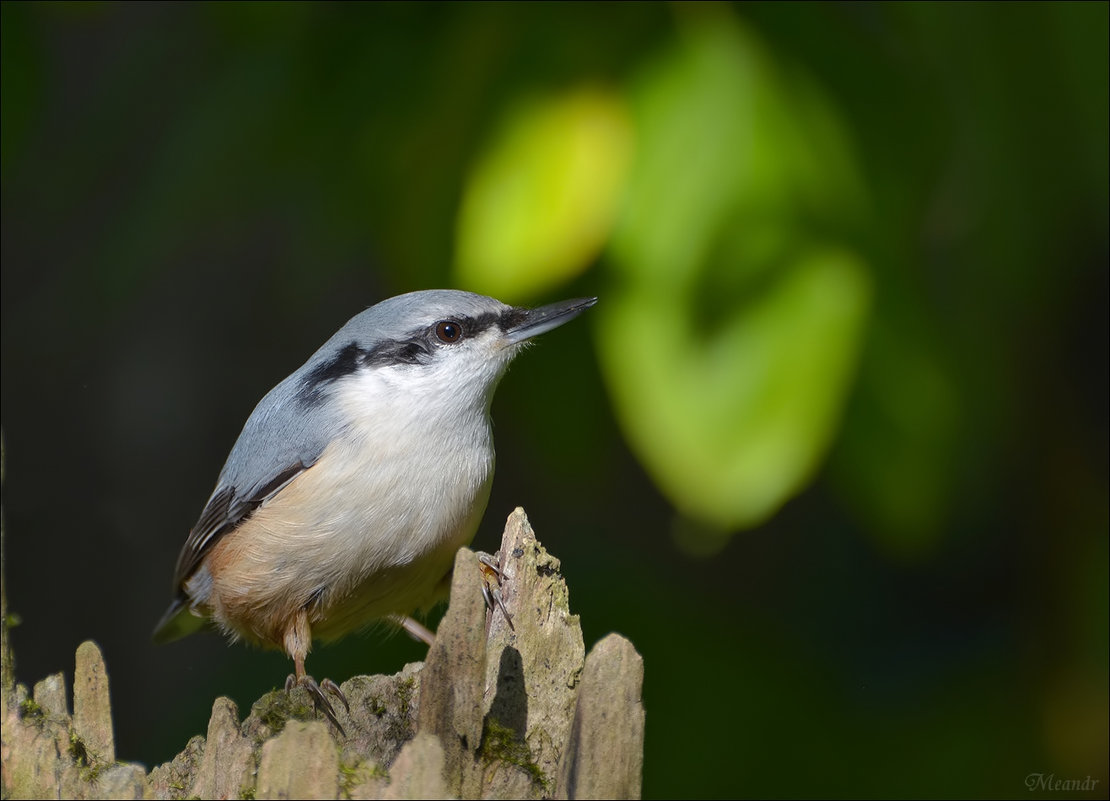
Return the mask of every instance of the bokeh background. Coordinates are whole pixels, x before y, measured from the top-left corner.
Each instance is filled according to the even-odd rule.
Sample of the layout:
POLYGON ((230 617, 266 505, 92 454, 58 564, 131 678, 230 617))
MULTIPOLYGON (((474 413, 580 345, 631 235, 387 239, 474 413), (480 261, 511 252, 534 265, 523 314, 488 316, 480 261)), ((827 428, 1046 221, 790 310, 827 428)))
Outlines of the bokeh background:
MULTIPOLYGON (((120 758, 158 764, 203 730, 215 696, 229 693, 243 709, 287 675, 287 660, 203 636, 155 649, 148 636, 168 600, 174 559, 252 405, 350 316, 392 293, 442 286, 466 288, 525 305, 596 293, 599 306, 526 353, 505 378, 494 405, 500 474, 476 546, 493 549, 507 513, 523 504, 544 544, 561 558, 588 647, 611 629, 628 635, 646 659, 646 797, 1027 795, 1030 774, 1099 781, 1091 796, 1108 794, 1107 4, 279 4, 2 4, 2 295, 7 599, 23 621, 13 634, 21 681, 71 667, 76 644, 92 636, 104 647, 113 684, 120 758)), ((423 655, 417 644, 372 633, 315 651, 308 664, 318 677, 394 671, 423 655)))

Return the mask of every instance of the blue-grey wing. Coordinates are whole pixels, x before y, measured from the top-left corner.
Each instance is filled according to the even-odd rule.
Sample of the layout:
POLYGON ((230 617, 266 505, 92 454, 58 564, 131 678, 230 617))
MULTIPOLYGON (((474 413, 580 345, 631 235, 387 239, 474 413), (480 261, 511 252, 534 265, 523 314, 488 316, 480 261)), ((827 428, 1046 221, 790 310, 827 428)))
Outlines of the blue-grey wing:
POLYGON ((314 465, 328 443, 336 435, 337 421, 328 416, 316 398, 308 398, 300 389, 302 383, 298 371, 277 386, 260 401, 248 419, 221 472, 216 488, 188 537, 178 558, 174 582, 178 591, 200 565, 205 556, 216 542, 239 525, 257 508, 275 495, 299 474, 314 465))

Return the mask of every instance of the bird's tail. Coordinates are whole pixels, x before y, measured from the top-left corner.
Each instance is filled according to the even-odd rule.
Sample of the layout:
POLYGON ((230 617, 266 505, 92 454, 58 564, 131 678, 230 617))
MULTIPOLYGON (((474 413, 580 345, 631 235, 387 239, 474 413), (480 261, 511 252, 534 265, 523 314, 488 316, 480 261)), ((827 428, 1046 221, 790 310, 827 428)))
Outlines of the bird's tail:
POLYGON ((191 634, 207 626, 208 621, 192 612, 187 599, 183 594, 176 596, 154 630, 152 637, 155 644, 166 644, 191 634))

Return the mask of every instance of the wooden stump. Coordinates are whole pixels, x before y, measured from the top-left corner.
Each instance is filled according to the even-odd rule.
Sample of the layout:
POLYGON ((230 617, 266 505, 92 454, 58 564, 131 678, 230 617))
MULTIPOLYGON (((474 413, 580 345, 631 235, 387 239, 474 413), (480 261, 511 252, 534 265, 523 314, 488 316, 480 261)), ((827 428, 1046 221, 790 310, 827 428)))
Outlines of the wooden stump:
POLYGON ((644 663, 629 641, 610 633, 585 655, 578 617, 570 614, 568 591, 560 573, 560 563, 538 543, 522 508, 508 517, 499 554, 503 575, 500 593, 513 625, 499 607, 491 612, 482 598, 482 574, 476 556, 465 548, 457 554, 450 604, 425 663, 410 664, 393 676, 357 676, 342 684, 352 710, 337 709, 345 736, 317 717, 305 690, 271 692, 257 701, 244 721, 230 699, 216 698, 206 735, 193 737, 176 758, 148 772, 140 765, 116 761, 106 667, 98 645, 85 641, 76 651, 72 716, 67 708, 64 677, 60 672, 37 683, 31 692, 14 682, 5 608, 0 696, 2 787, 4 798, 533 798, 638 798, 641 790, 644 720, 641 693, 644 663))

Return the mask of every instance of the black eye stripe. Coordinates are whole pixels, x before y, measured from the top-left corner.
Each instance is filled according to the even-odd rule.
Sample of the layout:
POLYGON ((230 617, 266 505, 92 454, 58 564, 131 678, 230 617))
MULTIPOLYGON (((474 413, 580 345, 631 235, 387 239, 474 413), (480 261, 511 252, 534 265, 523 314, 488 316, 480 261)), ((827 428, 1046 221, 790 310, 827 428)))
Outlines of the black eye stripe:
POLYGON ((504 312, 488 312, 473 316, 461 315, 443 319, 429 326, 426 324, 396 338, 383 339, 365 350, 352 340, 333 356, 317 365, 304 377, 301 394, 305 402, 317 402, 326 386, 364 367, 428 364, 435 356, 437 343, 448 345, 479 336, 489 329, 495 327, 503 331, 513 323, 516 310, 510 309, 504 312), (441 326, 455 327, 453 331, 441 330, 441 326))

